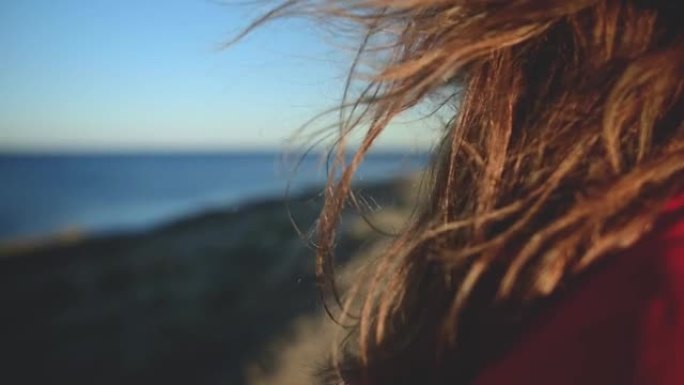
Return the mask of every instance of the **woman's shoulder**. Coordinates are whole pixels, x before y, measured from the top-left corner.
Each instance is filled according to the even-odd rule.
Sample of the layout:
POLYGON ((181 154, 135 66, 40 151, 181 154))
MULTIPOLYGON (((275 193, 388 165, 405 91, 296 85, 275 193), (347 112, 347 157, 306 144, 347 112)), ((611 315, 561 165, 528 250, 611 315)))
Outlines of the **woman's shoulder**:
POLYGON ((655 230, 647 241, 647 247, 657 251, 659 257, 656 262, 659 264, 662 275, 662 279, 666 285, 665 290, 672 291, 670 294, 680 298, 684 307, 684 194, 680 194, 667 203, 663 212, 656 224, 655 230))
POLYGON ((651 300, 639 323, 640 346, 636 359, 638 370, 635 384, 644 384, 667 385, 684 384, 684 193, 668 202, 647 245, 657 252, 656 264, 659 275, 657 295, 651 300))
POLYGON ((633 246, 613 256, 561 296, 504 357, 484 370, 474 384, 478 385, 509 384, 603 384, 650 384, 665 385, 684 384, 684 361, 684 351, 684 193, 669 201, 650 232, 633 246))

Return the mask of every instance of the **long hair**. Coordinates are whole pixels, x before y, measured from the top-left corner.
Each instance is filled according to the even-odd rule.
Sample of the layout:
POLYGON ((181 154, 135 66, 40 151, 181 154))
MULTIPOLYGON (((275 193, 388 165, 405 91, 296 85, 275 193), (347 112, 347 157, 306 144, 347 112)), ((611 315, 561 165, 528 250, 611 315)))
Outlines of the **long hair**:
POLYGON ((344 164, 345 138, 350 129, 364 124, 352 114, 343 122, 336 166, 325 192, 325 203, 317 225, 317 275, 325 296, 342 305, 341 323, 353 322, 352 332, 333 363, 332 380, 361 384, 467 383, 484 364, 500 353, 534 311, 600 261, 633 244, 647 231, 665 201, 684 186, 684 100, 684 42, 682 12, 667 1, 585 0, 385 0, 329 1, 289 0, 263 19, 299 12, 323 16, 336 27, 365 32, 359 53, 372 53, 378 61, 358 99, 342 107, 360 111, 367 120, 365 137, 350 163, 344 164), (353 174, 378 136, 398 115, 437 94, 443 97, 440 107, 453 110, 436 153, 428 186, 429 200, 416 220, 398 237, 346 299, 339 298, 333 277, 335 233, 344 206, 355 199, 350 186, 353 174))

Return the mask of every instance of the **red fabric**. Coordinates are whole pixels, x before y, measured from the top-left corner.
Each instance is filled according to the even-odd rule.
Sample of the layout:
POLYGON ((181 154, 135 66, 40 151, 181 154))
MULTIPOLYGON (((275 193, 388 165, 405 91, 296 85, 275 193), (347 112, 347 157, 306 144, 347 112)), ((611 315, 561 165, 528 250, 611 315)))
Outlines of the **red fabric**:
POLYGON ((566 385, 574 384, 591 385, 684 385, 684 194, 671 201, 653 231, 635 246, 615 257, 590 275, 577 289, 570 292, 539 319, 504 358, 486 368, 475 381, 473 385, 532 385, 543 384, 566 385))

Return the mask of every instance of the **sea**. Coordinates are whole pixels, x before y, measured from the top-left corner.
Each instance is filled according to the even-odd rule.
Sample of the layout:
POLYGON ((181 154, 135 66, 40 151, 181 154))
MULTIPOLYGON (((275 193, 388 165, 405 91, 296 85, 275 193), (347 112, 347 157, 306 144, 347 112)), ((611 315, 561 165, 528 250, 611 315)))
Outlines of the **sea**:
MULTIPOLYGON (((72 232, 89 235, 146 229, 180 218, 209 210, 234 208, 248 202, 294 195, 305 190, 322 186, 327 176, 325 157, 319 154, 298 155, 272 151, 205 153, 11 154, 0 154, 0 242, 38 239, 72 232)), ((427 154, 414 152, 387 152, 369 154, 354 178, 359 182, 375 182, 394 178, 420 170, 427 162, 427 154)))

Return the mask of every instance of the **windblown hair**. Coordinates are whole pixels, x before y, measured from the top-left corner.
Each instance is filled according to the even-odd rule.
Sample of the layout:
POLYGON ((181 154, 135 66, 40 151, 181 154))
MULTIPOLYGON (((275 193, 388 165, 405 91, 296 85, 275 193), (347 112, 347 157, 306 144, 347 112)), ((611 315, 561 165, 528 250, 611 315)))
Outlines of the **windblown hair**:
POLYGON ((326 297, 338 299, 333 272, 335 232, 342 210, 354 197, 350 185, 355 171, 378 136, 397 115, 436 94, 447 95, 441 106, 455 108, 435 156, 427 206, 375 264, 372 271, 342 304, 342 323, 354 321, 353 332, 334 363, 331 384, 343 380, 353 384, 399 384, 468 383, 485 364, 500 354, 537 307, 552 299, 596 263, 633 244, 646 232, 666 200, 684 186, 684 34, 683 13, 669 1, 587 0, 376 0, 338 1, 292 0, 265 17, 303 11, 323 16, 338 27, 359 28, 367 33, 359 51, 375 53, 380 65, 353 106, 368 118, 367 133, 351 162, 344 164, 344 138, 352 127, 362 125, 361 119, 348 119, 343 124, 336 166, 325 194, 326 201, 317 225, 317 274, 326 297))

